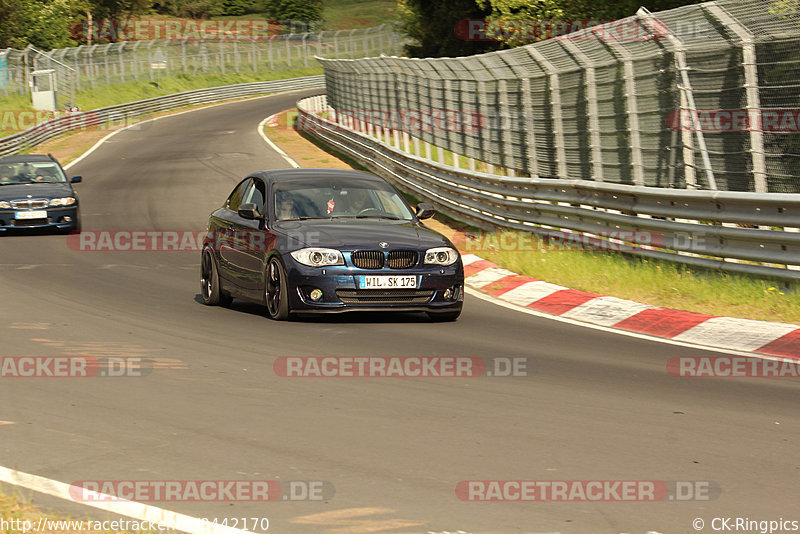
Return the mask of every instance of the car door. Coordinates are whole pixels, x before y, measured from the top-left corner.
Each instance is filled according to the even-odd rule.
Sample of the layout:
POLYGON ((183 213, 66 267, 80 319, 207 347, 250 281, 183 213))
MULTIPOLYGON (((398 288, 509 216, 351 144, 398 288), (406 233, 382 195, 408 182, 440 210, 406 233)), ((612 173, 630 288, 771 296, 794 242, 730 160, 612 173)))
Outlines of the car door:
POLYGON ((266 214, 265 203, 265 185, 260 178, 255 177, 246 188, 243 195, 241 205, 250 204, 255 205, 260 217, 253 219, 242 218, 237 213, 234 218, 236 222, 233 239, 235 244, 232 256, 235 270, 244 288, 252 298, 257 300, 262 297, 262 280, 267 253, 274 248, 276 240, 274 235, 267 230, 265 219, 266 214))
POLYGON ((219 264, 219 274, 227 283, 225 287, 240 295, 244 289, 244 285, 240 275, 237 271, 236 244, 234 238, 238 221, 242 218, 238 217, 238 209, 242 202, 246 189, 252 182, 252 178, 247 178, 236 187, 226 201, 223 207, 215 213, 212 222, 216 229, 215 238, 218 252, 219 264))

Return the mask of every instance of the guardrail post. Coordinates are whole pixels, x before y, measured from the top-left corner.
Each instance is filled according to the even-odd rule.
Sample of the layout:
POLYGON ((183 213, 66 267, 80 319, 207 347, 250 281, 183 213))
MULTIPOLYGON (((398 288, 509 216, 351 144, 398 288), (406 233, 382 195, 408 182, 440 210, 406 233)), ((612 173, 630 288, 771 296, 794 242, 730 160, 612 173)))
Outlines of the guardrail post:
POLYGON ((754 185, 755 192, 768 192, 768 187, 762 125, 760 116, 758 122, 758 127, 753 127, 752 121, 755 114, 760 114, 761 108, 758 81, 757 60, 753 34, 720 5, 713 3, 699 5, 707 11, 738 37, 741 42, 746 100, 746 107, 748 114, 750 141, 750 150, 752 161, 754 185))
POLYGON ((551 96, 551 104, 553 117, 556 154, 557 172, 557 178, 568 179, 566 161, 564 134, 564 130, 562 118, 562 112, 558 71, 552 63, 534 46, 527 46, 523 47, 531 56, 548 73, 551 96))

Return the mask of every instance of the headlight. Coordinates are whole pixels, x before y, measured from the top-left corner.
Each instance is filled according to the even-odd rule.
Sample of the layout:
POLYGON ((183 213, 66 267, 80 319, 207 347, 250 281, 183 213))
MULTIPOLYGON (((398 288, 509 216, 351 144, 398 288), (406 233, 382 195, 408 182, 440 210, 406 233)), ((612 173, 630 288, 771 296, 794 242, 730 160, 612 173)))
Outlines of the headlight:
POLYGON ((455 249, 448 247, 437 247, 426 250, 424 262, 426 264, 432 264, 446 266, 451 265, 457 261, 459 256, 457 251, 455 249))
POLYGON ((50 199, 49 206, 69 206, 75 204, 76 200, 74 197, 65 197, 61 198, 50 199))
POLYGON ((306 248, 289 253, 295 260, 305 265, 313 267, 319 267, 337 265, 344 265, 344 260, 340 251, 334 249, 320 248, 306 248))
POLYGON ((10 203, 6 201, 0 201, 0 209, 10 209, 11 207, 10 203))

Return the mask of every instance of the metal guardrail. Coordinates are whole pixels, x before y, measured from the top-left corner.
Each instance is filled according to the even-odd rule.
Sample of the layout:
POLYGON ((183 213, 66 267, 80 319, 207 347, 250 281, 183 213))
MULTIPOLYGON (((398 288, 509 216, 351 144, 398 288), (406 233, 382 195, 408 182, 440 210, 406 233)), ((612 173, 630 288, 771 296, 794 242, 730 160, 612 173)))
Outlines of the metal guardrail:
POLYGON ((22 150, 31 148, 67 132, 96 127, 108 124, 122 123, 136 119, 147 114, 193 105, 210 103, 233 99, 284 91, 324 87, 324 76, 319 75, 290 79, 248 83, 194 90, 81 112, 72 112, 44 122, 18 133, 0 139, 0 157, 17 153, 22 150))
POLYGON ((404 131, 417 139, 486 165, 498 166, 518 176, 566 180, 578 179, 637 186, 753 192, 800 193, 798 70, 800 66, 800 3, 771 0, 714 0, 653 13, 642 7, 634 16, 597 25, 591 21, 499 19, 488 25, 477 19, 454 28, 456 37, 481 40, 503 35, 530 44, 479 55, 448 58, 375 57, 358 59, 318 58, 325 70, 330 106, 355 118, 367 114, 379 126, 381 113, 410 117, 448 113, 462 118, 451 126, 419 129, 410 120, 404 131), (536 42, 537 36, 562 33, 574 25, 584 29, 536 42))
POLYGON ((575 234, 592 239, 599 249, 620 250, 640 256, 669 260, 702 267, 789 280, 800 280, 800 194, 680 190, 585 181, 502 176, 459 169, 405 152, 351 126, 358 123, 328 107, 325 94, 298 101, 299 128, 354 158, 370 170, 389 179, 406 192, 435 203, 440 211, 485 229, 509 228, 558 237, 575 234), (320 117, 319 112, 328 112, 334 119, 320 117))

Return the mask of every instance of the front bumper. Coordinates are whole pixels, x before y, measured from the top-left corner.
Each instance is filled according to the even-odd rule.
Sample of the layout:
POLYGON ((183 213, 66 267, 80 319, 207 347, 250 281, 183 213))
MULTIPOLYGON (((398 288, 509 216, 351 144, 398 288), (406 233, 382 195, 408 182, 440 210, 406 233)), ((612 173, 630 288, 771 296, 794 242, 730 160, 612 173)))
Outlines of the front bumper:
POLYGON ((26 210, 0 210, 0 233, 7 231, 18 230, 49 229, 59 229, 64 230, 77 228, 79 219, 79 210, 77 206, 72 206, 63 208, 50 208, 40 211, 46 211, 48 217, 37 219, 16 219, 16 213, 26 210))
POLYGON ((283 258, 287 273, 291 310, 307 313, 338 313, 350 311, 422 311, 443 312, 460 310, 463 305, 464 283, 463 267, 460 259, 452 266, 419 266, 408 269, 360 269, 349 266, 339 266, 320 268, 308 267, 297 262, 289 256, 283 258), (412 275, 417 276, 417 287, 413 289, 400 289, 362 290, 357 287, 357 276, 412 275), (318 301, 311 300, 310 295, 313 289, 322 290, 322 298, 318 301))

